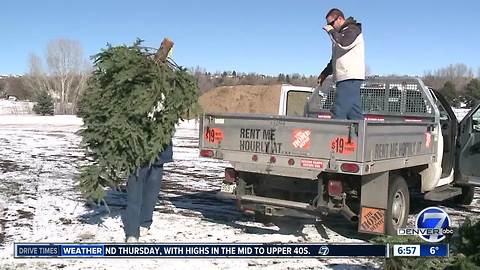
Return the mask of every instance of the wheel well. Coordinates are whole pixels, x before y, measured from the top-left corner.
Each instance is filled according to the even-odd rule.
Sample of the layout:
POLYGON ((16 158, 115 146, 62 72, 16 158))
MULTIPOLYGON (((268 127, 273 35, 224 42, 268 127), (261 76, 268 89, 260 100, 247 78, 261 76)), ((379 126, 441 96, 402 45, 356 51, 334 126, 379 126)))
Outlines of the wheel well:
POLYGON ((422 178, 420 174, 420 172, 426 168, 426 164, 421 166, 411 167, 393 171, 390 172, 390 177, 397 175, 399 175, 403 177, 407 183, 409 190, 411 190, 420 191, 422 184, 422 178))

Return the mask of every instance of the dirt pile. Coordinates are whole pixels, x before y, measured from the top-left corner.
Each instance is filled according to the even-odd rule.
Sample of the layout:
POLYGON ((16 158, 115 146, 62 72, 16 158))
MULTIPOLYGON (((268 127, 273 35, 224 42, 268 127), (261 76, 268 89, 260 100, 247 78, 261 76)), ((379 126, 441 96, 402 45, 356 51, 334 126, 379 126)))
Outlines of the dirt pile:
POLYGON ((218 87, 209 91, 202 95, 199 99, 200 104, 204 112, 225 113, 242 113, 265 114, 278 114, 279 100, 280 102, 281 85, 238 85, 236 86, 226 86, 218 87))

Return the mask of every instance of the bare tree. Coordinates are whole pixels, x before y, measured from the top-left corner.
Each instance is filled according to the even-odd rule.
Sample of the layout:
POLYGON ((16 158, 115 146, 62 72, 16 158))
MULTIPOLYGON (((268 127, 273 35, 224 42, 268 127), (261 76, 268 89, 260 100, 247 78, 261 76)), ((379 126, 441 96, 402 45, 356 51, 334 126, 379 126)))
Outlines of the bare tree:
POLYGON ((29 87, 27 86, 23 77, 21 76, 7 76, 9 77, 4 77, 1 79, 0 86, 0 98, 6 97, 12 95, 22 100, 29 99, 33 96, 33 94, 29 87))
POLYGON ((439 90, 447 81, 451 81, 455 86, 457 90, 463 89, 466 85, 474 76, 473 70, 469 67, 464 64, 450 64, 449 66, 432 71, 426 72, 424 75, 424 79, 427 84, 439 90))
POLYGON ((37 94, 43 91, 47 92, 53 97, 55 97, 55 93, 50 79, 42 66, 42 62, 40 58, 34 54, 31 54, 29 58, 29 73, 25 77, 25 81, 26 85, 30 88, 33 93, 37 94))
POLYGON ((83 54, 83 49, 79 42, 66 39, 57 39, 48 43, 45 57, 47 65, 47 70, 43 70, 42 61, 38 56, 34 55, 30 56, 30 71, 28 75, 28 80, 30 87, 37 91, 46 90, 55 98, 59 105, 59 109, 58 113, 63 114, 74 113, 79 98, 86 86, 86 82, 90 73, 90 66, 85 58, 83 54), (73 105, 68 106, 69 103, 73 105))
POLYGON ((198 82, 200 93, 203 93, 209 90, 214 88, 215 86, 209 75, 207 74, 206 70, 198 66, 189 70, 194 75, 198 82))

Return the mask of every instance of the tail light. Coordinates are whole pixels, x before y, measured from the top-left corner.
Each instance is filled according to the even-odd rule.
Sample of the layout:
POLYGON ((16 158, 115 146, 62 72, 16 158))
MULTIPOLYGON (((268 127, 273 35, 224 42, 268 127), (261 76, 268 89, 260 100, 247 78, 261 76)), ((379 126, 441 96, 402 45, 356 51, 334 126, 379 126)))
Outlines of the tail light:
POLYGON ((270 159, 270 163, 275 163, 276 161, 276 157, 275 156, 271 156, 270 159))
POLYGON ((200 152, 200 156, 203 157, 213 157, 214 155, 214 154, 213 150, 201 150, 200 152))
POLYGON ((357 164, 349 163, 343 163, 341 166, 341 170, 344 172, 357 173, 359 170, 359 166, 357 164))
POLYGON ((295 162, 294 159, 289 159, 288 162, 289 165, 292 166, 296 163, 295 162))
POLYGON ((341 181, 333 180, 329 180, 328 183, 328 194, 331 196, 335 196, 340 197, 343 192, 343 188, 342 183, 341 181))
POLYGON ((404 120, 406 122, 422 122, 422 119, 421 118, 409 117, 405 117, 404 120))
POLYGON ((382 122, 386 120, 385 119, 383 116, 377 115, 365 115, 364 118, 365 120, 374 121, 378 121, 382 122))
POLYGON ((224 181, 228 183, 234 183, 236 181, 237 173, 234 168, 226 168, 225 171, 225 177, 224 181))
POLYGON ((317 118, 324 119, 330 119, 333 117, 329 114, 317 114, 317 118))
POLYGON ((252 155, 252 161, 256 162, 257 160, 258 162, 258 156, 256 155, 252 155))

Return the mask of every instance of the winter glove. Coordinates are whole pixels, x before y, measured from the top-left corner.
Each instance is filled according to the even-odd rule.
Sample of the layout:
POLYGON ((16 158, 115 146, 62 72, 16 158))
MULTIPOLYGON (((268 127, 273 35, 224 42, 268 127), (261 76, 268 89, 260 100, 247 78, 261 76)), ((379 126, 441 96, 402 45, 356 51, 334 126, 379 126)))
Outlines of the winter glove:
POLYGON ((334 26, 333 28, 332 26, 327 24, 328 25, 326 25, 322 28, 328 33, 333 30, 334 30, 334 26))

